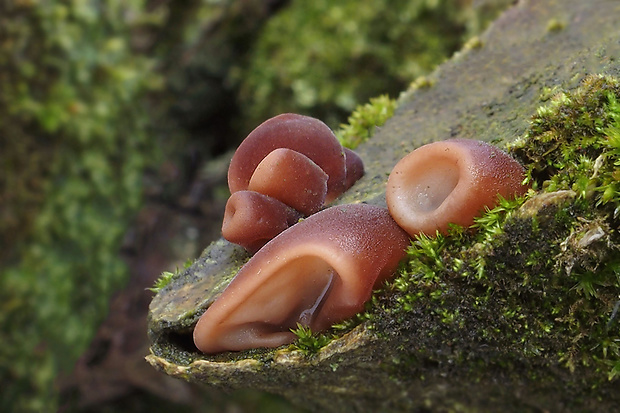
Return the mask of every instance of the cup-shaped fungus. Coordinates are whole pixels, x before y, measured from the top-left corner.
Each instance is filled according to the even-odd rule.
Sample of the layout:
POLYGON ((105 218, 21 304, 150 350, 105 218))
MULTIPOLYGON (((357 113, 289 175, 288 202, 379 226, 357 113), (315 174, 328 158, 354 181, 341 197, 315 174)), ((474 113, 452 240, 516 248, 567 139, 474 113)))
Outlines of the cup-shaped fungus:
POLYGON ((328 175, 315 163, 305 155, 287 148, 278 148, 268 154, 257 166, 249 182, 248 189, 270 196, 286 204, 307 216, 319 211, 323 205, 326 197, 328 175))
POLYGON ((246 263, 223 293, 202 315, 194 330, 194 342, 198 349, 206 353, 243 350, 262 347, 275 347, 293 342, 296 336, 289 330, 299 323, 316 331, 325 330, 333 324, 351 317, 363 309, 373 290, 393 274, 409 243, 409 237, 393 220, 386 209, 369 205, 358 204, 332 207, 315 214, 283 232, 268 243, 246 263))
POLYGON ((254 253, 275 236, 297 222, 301 218, 301 214, 292 208, 274 198, 252 191, 238 191, 231 195, 227 202, 222 225, 222 233, 224 238, 243 247, 250 252, 254 253))
POLYGON ((316 118, 290 113, 284 113, 268 119, 253 130, 238 147, 231 161, 228 173, 228 182, 231 193, 247 189, 251 178, 258 164, 272 151, 279 148, 287 148, 305 155, 315 163, 328 175, 327 192, 326 202, 333 200, 345 190, 346 174, 345 155, 341 145, 329 127, 324 123, 316 118))
POLYGON ((386 193, 387 206, 395 221, 412 236, 422 233, 433 236, 437 231, 445 234, 450 223, 466 226, 472 225, 475 216, 482 212, 485 207, 492 208, 498 203, 498 196, 509 198, 526 193, 527 187, 522 184, 524 177, 524 168, 506 153, 491 145, 480 141, 464 139, 451 139, 422 146, 401 159, 393 169, 388 179, 386 193))

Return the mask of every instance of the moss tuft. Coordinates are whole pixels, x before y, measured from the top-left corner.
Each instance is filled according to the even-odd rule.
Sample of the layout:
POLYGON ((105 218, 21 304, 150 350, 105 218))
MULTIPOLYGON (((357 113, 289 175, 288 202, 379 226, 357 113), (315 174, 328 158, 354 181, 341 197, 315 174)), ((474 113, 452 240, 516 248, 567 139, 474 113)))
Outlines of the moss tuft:
POLYGON ((550 32, 557 32, 562 30, 566 27, 566 23, 554 18, 553 18, 548 21, 547 26, 547 31, 550 32))
POLYGON ((353 149, 370 138, 373 134, 377 127, 382 126, 388 119, 392 117, 397 105, 396 100, 390 98, 386 95, 382 95, 375 98, 371 98, 369 102, 363 105, 358 106, 348 119, 348 124, 342 124, 337 132, 336 130, 336 135, 343 146, 353 149))
MULTIPOLYGON (((178 275, 180 271, 178 266, 174 272, 164 271, 159 278, 155 281, 154 286, 147 289, 155 293, 159 292, 162 289, 168 285, 172 281, 174 277, 178 275)), ((189 259, 184 263, 183 268, 184 270, 188 268, 193 264, 193 260, 189 259)))
POLYGON ((295 349, 300 351, 307 356, 315 354, 332 340, 332 337, 324 334, 316 334, 311 331, 310 327, 306 327, 298 323, 296 328, 290 330, 297 336, 297 341, 291 346, 295 349))

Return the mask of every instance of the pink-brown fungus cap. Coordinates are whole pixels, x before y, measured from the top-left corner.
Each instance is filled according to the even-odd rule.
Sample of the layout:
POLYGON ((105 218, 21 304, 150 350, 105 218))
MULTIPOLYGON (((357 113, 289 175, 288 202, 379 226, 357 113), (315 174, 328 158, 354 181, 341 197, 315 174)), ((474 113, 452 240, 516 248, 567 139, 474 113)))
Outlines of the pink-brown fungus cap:
POLYGON ((278 148, 268 154, 257 166, 249 182, 248 189, 270 196, 279 200, 307 216, 318 212, 323 205, 326 197, 328 176, 318 165, 305 155, 287 148, 278 148))
POLYGON ((278 148, 287 148, 298 152, 308 157, 315 163, 328 175, 327 192, 326 202, 330 202, 344 191, 346 178, 345 155, 342 147, 329 127, 320 120, 310 117, 296 114, 286 113, 274 117, 267 120, 254 129, 238 147, 231 161, 228 173, 228 182, 231 193, 247 189, 253 173, 257 166, 269 153, 278 148))
POLYGON ((353 184, 363 176, 365 172, 363 162, 360 156, 355 152, 347 148, 343 148, 345 153, 346 173, 346 181, 345 190, 349 189, 353 184))
POLYGON ((231 195, 227 202, 222 227, 222 234, 224 238, 233 243, 240 245, 253 254, 275 236, 297 222, 301 217, 300 213, 276 199, 254 191, 238 191, 231 195))
POLYGON ((387 181, 386 198, 388 208, 395 221, 412 236, 422 233, 433 236, 437 231, 446 234, 449 223, 465 226, 471 226, 475 217, 484 211, 484 207, 493 208, 497 203, 499 195, 507 199, 527 192, 527 187, 522 184, 524 177, 524 168, 506 153, 491 145, 480 141, 463 139, 453 139, 433 143, 420 147, 403 158, 393 169, 387 181))
POLYGON ((200 318, 194 330, 194 341, 197 348, 206 353, 243 350, 262 347, 276 347, 294 341, 295 337, 290 330, 300 323, 316 331, 327 329, 333 324, 351 317, 363 309, 373 290, 393 274, 409 243, 409 237, 394 221, 384 208, 361 204, 332 207, 315 214, 283 232, 267 244, 244 265, 228 287, 200 318))

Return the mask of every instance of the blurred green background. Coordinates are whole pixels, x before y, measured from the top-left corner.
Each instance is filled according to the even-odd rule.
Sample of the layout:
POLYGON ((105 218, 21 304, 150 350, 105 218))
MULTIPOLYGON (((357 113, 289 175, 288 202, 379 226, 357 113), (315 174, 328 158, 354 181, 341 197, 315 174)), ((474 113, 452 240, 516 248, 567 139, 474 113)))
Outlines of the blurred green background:
POLYGON ((395 98, 417 77, 428 73, 475 35, 513 1, 505 0, 192 0, 0 0, 0 232, 0 411, 22 412, 69 411, 255 411, 296 411, 283 401, 247 392, 224 397, 202 389, 184 389, 176 399, 168 393, 182 383, 168 383, 142 361, 148 345, 144 324, 149 297, 145 290, 161 271, 179 260, 192 259, 217 231, 227 155, 257 123, 281 112, 296 112, 318 117, 336 130, 357 106, 382 93, 395 98), (181 217, 191 221, 194 228, 211 228, 207 235, 190 237, 192 248, 180 248, 174 226, 159 223, 181 217), (113 340, 118 325, 137 341, 131 358, 120 351, 113 353, 120 361, 110 362, 111 347, 124 348, 113 340), (142 254, 147 241, 135 242, 135 233, 166 240, 150 248, 151 255, 142 254), (106 385, 84 386, 96 364, 99 377, 111 377, 106 385), (135 321, 109 321, 115 310, 133 314, 135 321), (153 264, 146 259, 160 253, 168 259, 153 264), (111 370, 124 365, 121 383, 111 370), (119 310, 120 306, 134 306, 132 310, 119 310), (96 341, 96 333, 109 339, 96 341))

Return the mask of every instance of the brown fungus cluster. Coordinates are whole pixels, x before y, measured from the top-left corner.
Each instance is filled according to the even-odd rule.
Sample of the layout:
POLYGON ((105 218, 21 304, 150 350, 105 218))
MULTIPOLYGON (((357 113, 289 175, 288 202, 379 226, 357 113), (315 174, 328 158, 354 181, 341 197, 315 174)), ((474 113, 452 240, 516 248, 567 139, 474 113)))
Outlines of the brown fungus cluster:
POLYGON ((194 342, 201 351, 208 353, 243 350, 260 347, 275 347, 293 342, 296 336, 290 331, 299 324, 317 331, 326 330, 334 324, 350 317, 361 311, 374 290, 394 273, 409 243, 409 237, 391 218, 385 208, 363 204, 333 206, 311 216, 280 234, 262 248, 246 263, 223 293, 204 313, 194 330, 194 342))
POLYGON ((524 170, 521 165, 505 153, 483 141, 452 139, 423 146, 410 153, 397 164, 388 178, 386 194, 387 208, 361 204, 324 207, 354 184, 364 173, 362 160, 354 152, 342 147, 330 129, 317 119, 294 114, 282 114, 266 121, 249 134, 236 151, 230 164, 228 179, 231 196, 227 204, 222 230, 224 238, 257 253, 245 264, 222 294, 202 315, 193 331, 196 348, 206 353, 244 350, 261 347, 276 347, 293 342, 296 336, 290 331, 299 325, 314 331, 323 331, 361 311, 375 289, 394 274, 399 262, 405 257, 410 238, 420 234, 433 235, 446 232, 450 223, 468 227, 478 214, 497 205, 498 197, 510 198, 525 193, 524 170))
POLYGON ((353 151, 343 148, 330 128, 318 119, 296 114, 287 113, 270 118, 252 131, 240 145, 232 158, 228 173, 228 183, 231 195, 227 203, 222 228, 224 238, 245 248, 253 253, 278 234, 293 224, 300 218, 314 214, 353 185, 364 174, 363 163, 360 157, 353 151), (261 209, 260 215, 253 211, 261 209))

